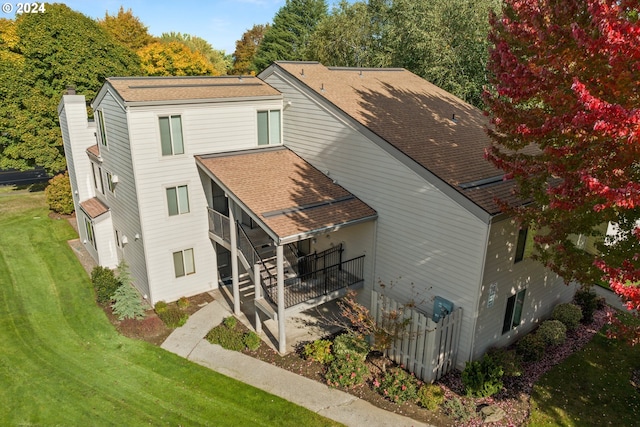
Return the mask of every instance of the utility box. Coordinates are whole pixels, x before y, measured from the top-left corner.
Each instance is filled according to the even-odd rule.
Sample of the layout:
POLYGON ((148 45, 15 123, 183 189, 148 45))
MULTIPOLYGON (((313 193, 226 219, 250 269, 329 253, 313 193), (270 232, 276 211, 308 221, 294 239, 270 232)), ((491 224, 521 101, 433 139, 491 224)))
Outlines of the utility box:
POLYGON ((437 323, 442 318, 450 314, 453 310, 454 304, 450 301, 436 295, 434 302, 434 308, 432 320, 437 323))

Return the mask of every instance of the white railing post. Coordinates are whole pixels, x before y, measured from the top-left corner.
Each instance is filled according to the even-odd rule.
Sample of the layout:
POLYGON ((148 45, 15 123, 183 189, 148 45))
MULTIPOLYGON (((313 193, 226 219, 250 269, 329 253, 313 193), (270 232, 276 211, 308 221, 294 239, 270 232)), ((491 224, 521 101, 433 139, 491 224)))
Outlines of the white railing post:
MULTIPOLYGON (((256 301, 262 297, 261 278, 260 271, 260 267, 257 263, 253 265, 254 277, 254 293, 256 301)), ((262 332, 262 325, 260 317, 260 310, 256 308, 255 311, 255 324, 256 332, 259 336, 262 332)))
POLYGON ((235 315, 240 315, 241 311, 240 306, 239 277, 238 260, 237 237, 237 228, 235 222, 235 218, 233 206, 229 206, 230 233, 231 264, 232 272, 232 279, 233 301, 233 309, 235 315))
POLYGON ((276 247, 277 277, 277 291, 278 299, 277 297, 278 319, 278 330, 279 336, 278 341, 279 347, 279 351, 282 355, 286 353, 286 342, 285 319, 285 306, 284 285, 284 281, 283 248, 281 244, 276 247))

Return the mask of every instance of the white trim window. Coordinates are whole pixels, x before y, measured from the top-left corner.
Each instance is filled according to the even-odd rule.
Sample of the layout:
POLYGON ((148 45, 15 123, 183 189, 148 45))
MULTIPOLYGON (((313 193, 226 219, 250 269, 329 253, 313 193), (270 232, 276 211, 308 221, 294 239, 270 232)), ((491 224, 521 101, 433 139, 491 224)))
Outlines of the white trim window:
POLYGON ((257 112, 258 145, 277 145, 281 144, 281 110, 266 110, 257 112))
POLYGON ((106 171, 107 183, 107 188, 108 188, 110 193, 114 194, 115 188, 115 183, 113 180, 113 176, 110 172, 106 171))
POLYGON ((97 122, 98 136, 99 141, 102 146, 107 147, 108 145, 107 135, 105 123, 103 110, 95 110, 95 115, 97 119, 96 122, 97 122))
POLYGON ((94 229, 93 224, 91 220, 87 218, 85 218, 85 224, 87 236, 87 240, 92 244, 93 248, 97 250, 97 246, 96 242, 94 229))
POLYGON ((502 334, 504 334, 515 328, 521 324, 523 307, 524 307, 524 301, 526 293, 526 289, 523 289, 516 294, 511 296, 508 300, 503 324, 502 334))
POLYGON ((190 212, 189 206, 188 185, 180 185, 182 186, 170 187, 166 188, 166 196, 167 200, 168 212, 169 216, 173 216, 188 213, 190 212))
POLYGON ((181 115, 170 115, 172 116, 159 117, 160 136, 161 140, 162 155, 165 156, 184 154, 184 145, 182 128, 181 115))
POLYGON ((99 185, 98 189, 100 190, 100 193, 105 194, 105 191, 103 177, 102 169, 99 165, 98 167, 99 185))
POLYGON ((195 272, 195 267, 193 249, 189 248, 181 251, 173 252, 173 257, 175 277, 177 278, 196 273, 195 272))

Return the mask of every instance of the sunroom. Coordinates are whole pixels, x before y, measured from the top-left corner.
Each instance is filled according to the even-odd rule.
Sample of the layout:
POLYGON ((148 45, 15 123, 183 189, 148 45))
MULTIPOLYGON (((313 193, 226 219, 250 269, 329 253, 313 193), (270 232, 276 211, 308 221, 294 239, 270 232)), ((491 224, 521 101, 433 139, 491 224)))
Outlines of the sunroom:
POLYGON ((286 352, 285 317, 289 314, 316 306, 343 296, 348 290, 362 287, 365 281, 371 281, 376 213, 372 208, 286 147, 276 147, 206 155, 196 157, 208 202, 209 236, 216 247, 220 279, 231 281, 234 312, 240 315, 240 275, 248 275, 255 286, 254 295, 256 330, 261 331, 260 313, 278 321, 278 346, 281 353, 286 352))

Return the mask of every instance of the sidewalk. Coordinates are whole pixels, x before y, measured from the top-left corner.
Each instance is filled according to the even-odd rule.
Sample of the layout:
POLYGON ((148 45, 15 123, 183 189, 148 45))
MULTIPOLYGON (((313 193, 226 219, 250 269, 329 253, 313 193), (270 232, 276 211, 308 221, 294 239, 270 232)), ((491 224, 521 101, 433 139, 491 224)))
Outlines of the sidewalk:
POLYGON ((160 347, 222 374, 258 388, 304 407, 321 415, 349 426, 391 426, 425 426, 429 425, 381 409, 340 390, 332 389, 325 385, 235 351, 226 350, 219 346, 211 344, 203 338, 212 327, 222 322, 223 318, 231 315, 227 307, 219 302, 221 296, 217 294, 216 299, 192 315, 184 326, 176 329, 160 347))

